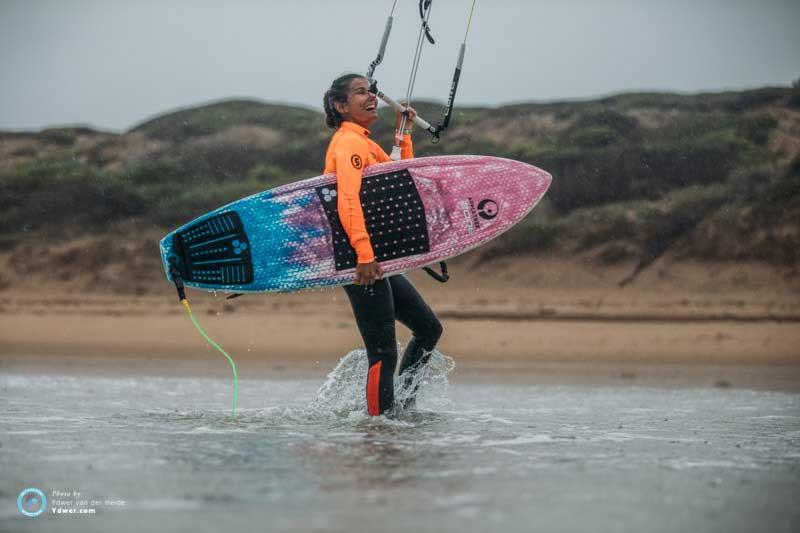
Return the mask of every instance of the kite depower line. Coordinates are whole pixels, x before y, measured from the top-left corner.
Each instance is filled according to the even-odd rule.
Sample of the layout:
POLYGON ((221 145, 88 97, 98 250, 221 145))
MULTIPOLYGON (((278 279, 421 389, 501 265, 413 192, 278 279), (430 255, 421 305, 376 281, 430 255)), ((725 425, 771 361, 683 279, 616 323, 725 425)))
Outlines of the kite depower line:
MULTIPOLYGON (((391 11, 387 19, 377 56, 370 64, 366 76, 371 84, 370 90, 384 102, 399 112, 404 113, 400 126, 396 135, 391 157, 396 160, 400 158, 400 144, 407 120, 406 107, 378 89, 377 82, 374 76, 377 66, 382 63, 394 20, 394 16, 397 0, 394 0, 391 11)), ((418 115, 413 118, 414 124, 431 134, 432 142, 438 142, 440 136, 449 126, 466 50, 466 43, 470 28, 476 0, 472 0, 464 37, 460 47, 448 98, 442 119, 436 127, 418 115)), ((423 47, 426 40, 431 44, 435 44, 429 23, 433 0, 419 0, 419 13, 421 21, 413 60, 405 97, 405 105, 410 105, 411 98, 416 80, 423 47)))

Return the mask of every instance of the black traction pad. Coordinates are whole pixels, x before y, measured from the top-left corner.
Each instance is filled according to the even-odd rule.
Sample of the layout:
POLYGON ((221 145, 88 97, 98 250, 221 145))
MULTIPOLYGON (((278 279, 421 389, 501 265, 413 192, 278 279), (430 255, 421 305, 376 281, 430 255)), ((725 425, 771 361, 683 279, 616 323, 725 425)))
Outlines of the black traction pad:
MULTIPOLYGON (((384 261, 429 252, 429 240, 424 206, 411 176, 407 170, 392 172, 363 178, 360 194, 360 198, 367 230, 377 261, 384 261)), ((318 194, 331 227, 336 265, 336 271, 354 268, 356 264, 356 255, 342 226, 338 215, 337 186, 333 184, 315 188, 318 194)))
POLYGON ((245 285, 253 282, 253 269, 250 244, 239 216, 234 210, 204 220, 176 233, 173 238, 173 251, 178 257, 177 267, 185 281, 218 285, 245 285))

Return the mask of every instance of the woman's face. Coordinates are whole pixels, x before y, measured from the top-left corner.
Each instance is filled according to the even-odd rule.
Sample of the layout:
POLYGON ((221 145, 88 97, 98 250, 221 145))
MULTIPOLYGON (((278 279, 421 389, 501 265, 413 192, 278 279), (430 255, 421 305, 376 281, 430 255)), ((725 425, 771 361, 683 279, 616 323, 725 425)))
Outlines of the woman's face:
POLYGON ((378 118, 377 107, 377 99, 375 95, 369 91, 369 83, 367 79, 359 77, 352 79, 349 86, 347 103, 335 102, 336 110, 347 120, 357 123, 363 127, 367 128, 378 118))

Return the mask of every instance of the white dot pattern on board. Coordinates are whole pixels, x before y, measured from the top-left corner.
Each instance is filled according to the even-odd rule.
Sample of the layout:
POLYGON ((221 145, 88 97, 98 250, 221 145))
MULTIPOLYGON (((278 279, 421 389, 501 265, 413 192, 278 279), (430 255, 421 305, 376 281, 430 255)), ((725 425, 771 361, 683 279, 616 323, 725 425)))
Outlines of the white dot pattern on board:
MULTIPOLYGON (((429 248, 427 231, 426 227, 413 227, 403 222, 411 219, 408 213, 422 213, 417 215, 420 219, 424 213, 424 207, 413 180, 406 170, 368 177, 362 180, 360 196, 366 226, 376 258, 380 262, 390 259, 428 252, 429 248), (406 247, 399 247, 397 243, 408 243, 406 247)), ((329 222, 332 235, 336 270, 354 269, 356 263, 356 255, 346 235, 339 219, 337 202, 326 201, 326 192, 331 186, 316 188, 329 222)))

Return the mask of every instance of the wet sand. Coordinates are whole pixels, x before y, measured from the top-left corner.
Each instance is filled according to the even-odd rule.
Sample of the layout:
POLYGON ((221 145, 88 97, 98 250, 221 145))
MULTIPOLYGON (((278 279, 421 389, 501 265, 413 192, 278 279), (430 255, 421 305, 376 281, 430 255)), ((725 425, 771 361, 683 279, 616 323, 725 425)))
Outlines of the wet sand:
MULTIPOLYGON (((411 276, 442 319, 445 329, 439 348, 457 361, 456 380, 490 380, 544 383, 623 383, 670 386, 710 386, 800 390, 800 300, 795 292, 776 289, 708 291, 664 289, 571 288, 567 289, 513 288, 512 280, 496 280, 485 284, 465 276, 445 288, 416 273, 411 276)), ((5 372, 177 375, 226 375, 227 365, 197 334, 166 283, 163 294, 138 296, 44 290, 0 292, 0 369, 5 372)), ((233 355, 242 377, 291 378, 324 376, 344 354, 362 345, 342 289, 283 295, 259 294, 228 300, 221 294, 189 293, 194 311, 209 334, 233 355)), ((410 334, 404 327, 398 327, 398 341, 404 343, 410 334)))

